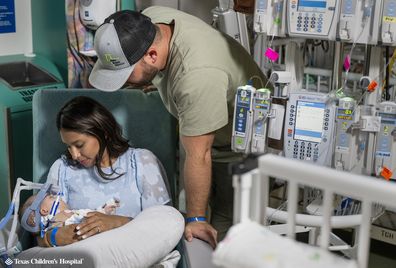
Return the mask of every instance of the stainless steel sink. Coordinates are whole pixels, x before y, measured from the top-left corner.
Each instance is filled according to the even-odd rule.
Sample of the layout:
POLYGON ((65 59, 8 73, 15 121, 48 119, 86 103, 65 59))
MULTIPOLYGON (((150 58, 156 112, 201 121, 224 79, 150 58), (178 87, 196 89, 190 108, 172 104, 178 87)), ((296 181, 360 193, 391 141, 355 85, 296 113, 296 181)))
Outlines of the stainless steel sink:
POLYGON ((14 62, 10 63, 0 64, 0 80, 2 79, 11 89, 15 90, 32 86, 43 85, 60 82, 57 78, 33 64, 26 61, 20 62, 14 62))

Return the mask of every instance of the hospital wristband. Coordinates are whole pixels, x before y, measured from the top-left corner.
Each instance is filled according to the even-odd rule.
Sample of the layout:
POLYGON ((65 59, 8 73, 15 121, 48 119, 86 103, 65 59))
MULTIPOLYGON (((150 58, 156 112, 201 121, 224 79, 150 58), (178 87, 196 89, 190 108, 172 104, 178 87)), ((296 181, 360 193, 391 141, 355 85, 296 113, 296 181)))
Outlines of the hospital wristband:
POLYGON ((196 217, 187 217, 186 219, 186 223, 195 222, 203 222, 207 220, 206 217, 200 216, 196 217))
POLYGON ((58 230, 58 227, 56 227, 51 231, 50 238, 50 243, 52 246, 53 247, 57 247, 56 238, 56 234, 58 230))

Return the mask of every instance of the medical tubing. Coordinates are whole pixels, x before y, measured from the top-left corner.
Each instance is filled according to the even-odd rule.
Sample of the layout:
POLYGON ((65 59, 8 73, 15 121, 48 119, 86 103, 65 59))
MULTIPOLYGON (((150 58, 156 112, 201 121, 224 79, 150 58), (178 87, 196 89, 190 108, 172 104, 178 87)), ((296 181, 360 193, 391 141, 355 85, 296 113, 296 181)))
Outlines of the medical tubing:
MULTIPOLYGON (((342 89, 345 89, 348 78, 349 73, 351 66, 350 67, 346 69, 344 83, 343 81, 342 89)), ((348 54, 350 63, 352 61, 352 57, 353 51, 356 45, 356 40, 355 40, 352 45, 352 47, 349 53, 348 54)), ((363 31, 359 34, 360 35, 363 31)))
MULTIPOLYGON (((348 55, 349 55, 349 60, 351 63, 352 59, 352 54, 357 42, 362 35, 363 32, 366 26, 367 21, 366 18, 368 17, 364 16, 363 18, 361 30, 359 34, 358 33, 358 38, 353 42, 352 47, 348 55)), ((344 82, 342 86, 342 89, 346 89, 345 88, 348 78, 349 72, 351 67, 350 67, 346 70, 344 82)))
MULTIPOLYGON (((388 67, 391 61, 389 61, 384 68, 379 74, 379 75, 375 77, 372 81, 376 81, 377 80, 381 77, 388 67)), ((359 104, 366 95, 368 93, 367 89, 362 95, 358 102, 357 103, 359 106, 359 104)), ((355 111, 357 107, 356 106, 352 112, 353 114, 354 112, 355 111)), ((393 55, 394 56, 396 56, 396 49, 393 55)))
MULTIPOLYGON (((381 78, 382 75, 383 77, 383 74, 389 66, 391 62, 390 60, 385 66, 383 70, 382 69, 378 76, 377 76, 371 81, 375 81, 381 78)), ((360 102, 368 92, 369 91, 365 91, 357 103, 358 105, 360 102)), ((343 90, 347 80, 347 78, 345 78, 343 86, 339 89, 342 89, 343 90)), ((391 57, 396 57, 396 50, 395 49, 393 56, 391 57)), ((356 110, 357 107, 356 106, 352 113, 356 110)), ((352 48, 350 55, 352 54, 352 48)), ((346 74, 347 77, 349 71, 346 74)), ((340 90, 336 90, 336 92, 338 91, 340 90)), ((383 88, 380 89, 383 90, 383 88)))
POLYGON ((266 84, 265 83, 264 88, 267 88, 269 82, 270 83, 271 83, 274 89, 275 89, 275 86, 274 81, 271 80, 271 77, 273 80, 273 74, 272 72, 269 78, 268 77, 266 84))
POLYGON ((250 81, 251 81, 252 86, 253 84, 253 79, 256 79, 260 81, 261 88, 262 87, 264 87, 264 85, 263 81, 261 77, 257 75, 254 75, 250 77, 249 80, 250 81))
POLYGON ((186 219, 186 223, 195 222, 205 222, 207 221, 206 217, 202 216, 198 216, 196 217, 187 217, 186 219))
POLYGON ((50 243, 52 247, 56 247, 58 246, 56 242, 56 234, 59 228, 57 227, 56 227, 51 231, 50 238, 50 243))
POLYGON ((273 4, 277 5, 276 6, 276 12, 275 17, 271 26, 270 32, 271 36, 272 34, 270 42, 268 46, 270 48, 272 48, 272 44, 275 36, 275 32, 274 28, 277 23, 279 28, 280 14, 281 8, 281 4, 278 2, 277 2, 273 4))
MULTIPOLYGON (((270 40, 270 42, 268 46, 270 48, 272 48, 272 44, 275 36, 274 30, 273 32, 270 40)), ((270 28, 273 29, 273 27, 270 28)))
POLYGON ((7 212, 5 216, 1 219, 0 224, 0 230, 2 230, 10 219, 11 216, 14 209, 14 204, 12 201, 7 212))
POLYGON ((6 246, 7 251, 12 248, 12 243, 16 234, 16 230, 18 221, 18 212, 19 208, 20 196, 21 184, 27 182, 18 177, 16 185, 14 189, 12 203, 14 207, 11 211, 11 213, 14 212, 13 222, 12 223, 9 237, 7 243, 7 248, 6 246))
POLYGON ((60 194, 62 193, 58 192, 56 200, 54 201, 51 207, 50 214, 53 218, 55 216, 59 206, 60 202, 59 199, 60 201, 60 194))
POLYGON ((11 249, 12 247, 12 243, 14 240, 15 235, 16 237, 16 231, 18 220, 18 215, 20 199, 20 192, 21 190, 25 190, 40 189, 43 185, 44 184, 36 183, 24 180, 22 178, 18 178, 17 181, 16 185, 14 189, 12 202, 14 205, 14 214, 12 226, 11 228, 9 237, 7 243, 7 250, 11 249))

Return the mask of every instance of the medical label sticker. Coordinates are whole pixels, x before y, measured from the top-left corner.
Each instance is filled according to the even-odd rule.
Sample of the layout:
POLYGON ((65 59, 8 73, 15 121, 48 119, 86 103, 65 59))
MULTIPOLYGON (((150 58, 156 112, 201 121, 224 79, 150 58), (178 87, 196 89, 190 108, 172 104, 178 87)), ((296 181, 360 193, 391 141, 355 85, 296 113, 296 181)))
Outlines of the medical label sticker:
POLYGON ((384 22, 392 23, 396 23, 396 17, 384 16, 383 19, 384 22))
POLYGON ((4 0, 0 1, 0 33, 12 33, 16 32, 15 21, 15 9, 14 0, 4 0))

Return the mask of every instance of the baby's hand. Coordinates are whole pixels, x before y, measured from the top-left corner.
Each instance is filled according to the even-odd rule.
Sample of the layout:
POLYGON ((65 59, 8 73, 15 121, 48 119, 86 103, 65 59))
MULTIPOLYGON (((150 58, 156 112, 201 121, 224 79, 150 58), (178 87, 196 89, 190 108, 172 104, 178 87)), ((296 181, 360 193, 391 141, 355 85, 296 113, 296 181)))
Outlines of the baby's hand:
POLYGON ((113 197, 112 199, 107 202, 106 203, 102 208, 104 212, 104 214, 111 215, 115 214, 116 210, 116 208, 120 206, 120 200, 116 198, 113 197))
POLYGON ((113 205, 108 205, 104 207, 104 214, 111 215, 115 214, 117 206, 113 205))

